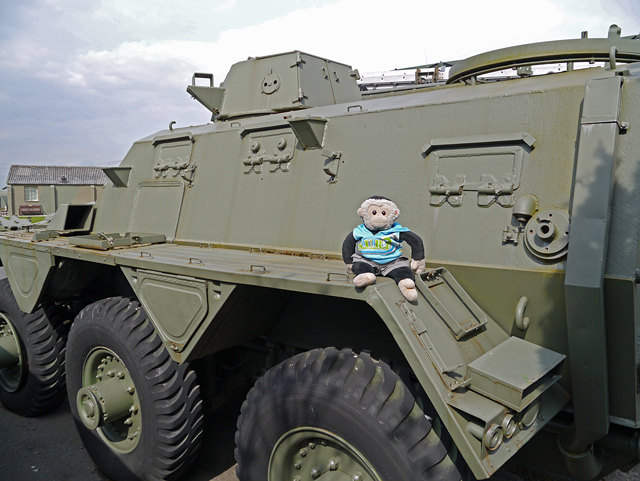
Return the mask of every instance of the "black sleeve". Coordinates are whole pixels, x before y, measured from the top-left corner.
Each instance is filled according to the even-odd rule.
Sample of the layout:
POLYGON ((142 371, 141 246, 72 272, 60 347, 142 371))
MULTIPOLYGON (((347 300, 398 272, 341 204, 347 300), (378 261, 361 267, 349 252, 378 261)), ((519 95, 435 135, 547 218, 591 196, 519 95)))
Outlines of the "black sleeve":
POLYGON ((343 243, 342 250, 342 254, 345 264, 351 264, 353 261, 351 256, 355 253, 356 244, 356 240, 354 236, 353 237, 353 232, 350 232, 345 239, 343 243))
MULTIPOLYGON (((424 247, 422 239, 416 234, 410 231, 405 232, 400 232, 400 240, 405 241, 408 243, 412 250, 412 258, 415 260, 421 260, 425 258, 424 251, 424 247)), ((343 250, 344 253, 344 247, 343 250)))

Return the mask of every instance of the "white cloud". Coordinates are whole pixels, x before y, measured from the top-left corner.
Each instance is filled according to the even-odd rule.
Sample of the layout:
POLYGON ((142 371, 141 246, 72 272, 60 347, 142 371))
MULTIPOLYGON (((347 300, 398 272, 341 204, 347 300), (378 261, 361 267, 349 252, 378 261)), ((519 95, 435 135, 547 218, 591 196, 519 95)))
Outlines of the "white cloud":
POLYGON ((213 10, 217 12, 224 12, 229 11, 236 7, 237 2, 234 0, 228 0, 221 4, 222 5, 217 5, 213 7, 213 10))

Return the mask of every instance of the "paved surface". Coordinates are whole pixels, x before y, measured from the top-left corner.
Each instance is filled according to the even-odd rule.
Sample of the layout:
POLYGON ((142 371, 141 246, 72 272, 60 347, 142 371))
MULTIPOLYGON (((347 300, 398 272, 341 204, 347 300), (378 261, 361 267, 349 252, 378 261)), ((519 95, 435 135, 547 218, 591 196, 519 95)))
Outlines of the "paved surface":
MULTIPOLYGON (((8 411, 0 406, 0 481, 109 481, 95 467, 76 432, 67 402, 51 414, 35 418, 25 418, 8 411)), ((195 467, 182 480, 187 481, 237 481, 235 474, 235 461, 233 457, 235 424, 240 407, 239 403, 233 403, 212 414, 205 425, 204 445, 195 467)))
MULTIPOLYGON (((10 412, 0 406, 0 481, 110 481, 95 468, 83 447, 74 427, 67 403, 52 413, 38 418, 24 418, 10 412)), ((205 427, 204 445, 195 467, 181 480, 186 481, 238 481, 235 475, 235 462, 233 457, 235 425, 241 402, 238 400, 209 415, 205 427)), ((506 467, 493 477, 491 481, 549 481, 553 478, 517 468, 506 467)), ((640 468, 636 467, 628 473, 617 472, 604 479, 608 481, 640 481, 640 468)))

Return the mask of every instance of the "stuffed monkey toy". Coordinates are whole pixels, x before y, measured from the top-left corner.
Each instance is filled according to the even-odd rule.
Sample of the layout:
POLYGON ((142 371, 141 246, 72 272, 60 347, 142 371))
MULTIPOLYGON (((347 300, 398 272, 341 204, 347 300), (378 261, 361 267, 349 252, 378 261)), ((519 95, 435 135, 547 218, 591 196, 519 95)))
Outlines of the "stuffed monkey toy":
POLYGON ((394 202, 382 196, 372 196, 364 201, 356 213, 363 219, 363 223, 357 227, 345 238, 342 248, 343 260, 356 276, 353 281, 355 286, 362 287, 375 283, 377 275, 389 277, 395 281, 404 297, 411 302, 416 301, 418 296, 415 286, 415 277, 414 273, 419 274, 425 271, 424 245, 420 237, 394 221, 400 216, 400 211, 394 202), (411 246, 413 258, 412 262, 401 254, 401 246, 405 241, 411 246))

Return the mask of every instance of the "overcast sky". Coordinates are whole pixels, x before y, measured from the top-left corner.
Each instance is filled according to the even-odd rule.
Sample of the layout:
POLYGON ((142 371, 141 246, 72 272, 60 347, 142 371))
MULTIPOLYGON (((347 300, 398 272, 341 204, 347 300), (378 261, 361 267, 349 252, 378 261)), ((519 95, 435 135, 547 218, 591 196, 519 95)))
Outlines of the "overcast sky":
POLYGON ((249 57, 300 50, 351 65, 363 73, 444 60, 455 60, 496 48, 539 41, 579 37, 582 30, 588 30, 590 37, 605 37, 612 22, 621 26, 623 36, 640 33, 640 0, 471 0, 439 1, 319 0, 0 0, 0 187, 5 185, 9 164, 47 165, 117 165, 135 140, 167 127, 173 119, 181 126, 207 123, 211 114, 185 92, 194 71, 214 73, 216 86, 223 80, 231 64, 249 57))

